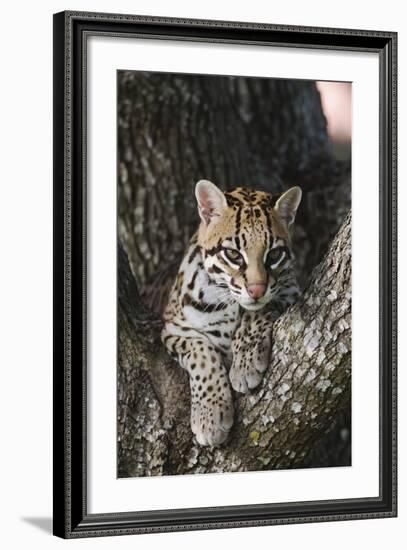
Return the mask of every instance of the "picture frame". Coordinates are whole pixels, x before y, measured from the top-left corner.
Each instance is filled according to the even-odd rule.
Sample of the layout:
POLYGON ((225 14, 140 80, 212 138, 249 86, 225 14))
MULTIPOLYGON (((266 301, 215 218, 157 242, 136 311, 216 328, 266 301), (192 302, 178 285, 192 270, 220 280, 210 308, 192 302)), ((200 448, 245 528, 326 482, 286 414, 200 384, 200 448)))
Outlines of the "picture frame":
POLYGON ((397 144, 397 34, 392 32, 290 26, 222 21, 198 20, 67 11, 54 15, 54 329, 54 535, 69 538, 298 523, 393 517, 397 515, 397 419, 396 364, 397 240, 396 218, 397 144), (120 39, 131 37, 214 44, 232 44, 326 51, 369 52, 378 56, 379 64, 379 175, 379 254, 380 270, 379 293, 379 419, 379 495, 374 497, 361 494, 358 498, 217 506, 215 501, 211 507, 116 511, 112 509, 105 513, 90 513, 88 505, 87 413, 88 407, 87 338, 87 301, 89 281, 87 277, 87 229, 89 205, 87 191, 87 39, 97 35, 120 39))

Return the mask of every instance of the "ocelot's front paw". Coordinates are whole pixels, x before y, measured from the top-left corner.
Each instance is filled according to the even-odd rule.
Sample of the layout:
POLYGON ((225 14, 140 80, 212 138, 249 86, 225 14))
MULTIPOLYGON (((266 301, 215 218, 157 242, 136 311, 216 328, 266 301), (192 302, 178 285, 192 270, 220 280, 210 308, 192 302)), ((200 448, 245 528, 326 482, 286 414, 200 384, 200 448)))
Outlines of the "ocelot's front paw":
POLYGON ((222 375, 211 381, 194 381, 191 385, 191 428, 199 444, 205 446, 215 446, 220 445, 226 441, 233 423, 234 410, 233 405, 232 394, 226 371, 222 375))
POLYGON ((229 373, 229 377, 234 390, 241 393, 247 393, 249 389, 255 388, 260 384, 264 372, 268 366, 272 342, 272 320, 269 314, 265 315, 261 312, 252 312, 246 311, 242 317, 242 321, 233 338, 232 344, 233 360, 229 373))

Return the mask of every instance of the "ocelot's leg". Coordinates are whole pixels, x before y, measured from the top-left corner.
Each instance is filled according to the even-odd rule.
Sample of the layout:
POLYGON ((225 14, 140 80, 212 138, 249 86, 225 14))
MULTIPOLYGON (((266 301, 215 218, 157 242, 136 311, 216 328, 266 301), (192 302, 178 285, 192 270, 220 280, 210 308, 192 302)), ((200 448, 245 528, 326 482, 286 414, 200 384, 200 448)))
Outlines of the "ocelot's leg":
POLYGON ((235 332, 232 341, 232 346, 233 360, 229 375, 233 389, 238 392, 245 393, 259 385, 262 379, 264 372, 268 366, 272 342, 272 326, 273 322, 272 315, 263 311, 256 312, 250 311, 245 311, 242 316, 240 325, 235 332))
POLYGON ((292 267, 279 275, 279 287, 271 302, 264 308, 258 311, 245 311, 242 316, 240 324, 232 338, 232 346, 233 360, 229 375, 233 389, 238 392, 245 393, 258 386, 268 365, 272 346, 272 330, 274 321, 291 305, 295 303, 299 296, 300 292, 292 267))
POLYGON ((169 334, 164 329, 162 338, 165 345, 174 356, 176 355, 180 364, 189 373, 191 393, 191 428, 196 437, 198 443, 202 445, 220 445, 226 440, 233 423, 233 405, 231 389, 227 371, 222 362, 221 356, 208 339, 203 338, 192 338, 169 334))

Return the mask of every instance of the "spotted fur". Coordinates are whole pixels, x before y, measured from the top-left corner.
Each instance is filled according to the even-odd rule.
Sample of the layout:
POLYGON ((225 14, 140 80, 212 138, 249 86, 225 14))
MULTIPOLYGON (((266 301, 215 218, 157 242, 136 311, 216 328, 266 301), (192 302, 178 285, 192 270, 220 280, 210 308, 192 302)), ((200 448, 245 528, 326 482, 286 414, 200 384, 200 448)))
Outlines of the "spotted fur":
POLYGON ((289 231, 301 198, 301 190, 296 186, 277 198, 264 192, 241 188, 224 193, 209 181, 202 180, 195 186, 201 223, 197 232, 191 239, 170 292, 163 316, 165 323, 161 339, 169 351, 189 374, 191 390, 191 429, 201 445, 219 445, 226 440, 233 423, 233 404, 231 388, 244 393, 257 386, 267 365, 270 351, 272 320, 286 307, 294 302, 299 293, 294 275, 293 260, 289 231))

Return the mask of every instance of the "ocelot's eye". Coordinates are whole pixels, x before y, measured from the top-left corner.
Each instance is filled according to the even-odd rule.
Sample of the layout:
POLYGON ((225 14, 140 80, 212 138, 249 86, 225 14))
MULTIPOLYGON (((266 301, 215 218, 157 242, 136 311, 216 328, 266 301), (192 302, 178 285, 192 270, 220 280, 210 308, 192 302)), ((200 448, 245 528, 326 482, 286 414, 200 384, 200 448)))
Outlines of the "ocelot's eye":
POLYGON ((268 253, 267 259, 269 264, 274 264, 278 262, 281 258, 284 251, 285 250, 281 247, 276 247, 278 248, 271 249, 268 253))
POLYGON ((243 258, 242 256, 237 250, 233 249, 226 248, 222 250, 226 258, 233 263, 240 265, 243 263, 243 258))

